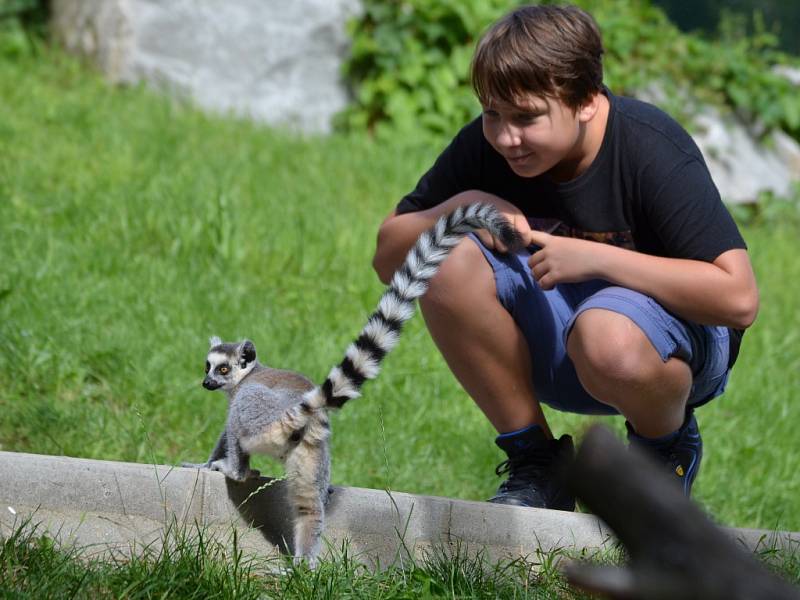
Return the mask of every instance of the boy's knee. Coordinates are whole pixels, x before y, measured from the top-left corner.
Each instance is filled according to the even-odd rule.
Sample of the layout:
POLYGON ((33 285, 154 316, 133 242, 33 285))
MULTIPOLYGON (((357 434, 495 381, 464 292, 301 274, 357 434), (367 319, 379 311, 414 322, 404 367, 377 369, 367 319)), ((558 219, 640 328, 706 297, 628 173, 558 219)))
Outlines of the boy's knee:
POLYGON ((455 247, 441 265, 438 271, 430 281, 428 290, 420 300, 420 305, 423 311, 446 306, 462 301, 476 292, 496 295, 493 272, 476 243, 471 238, 465 238, 455 247))
POLYGON ((579 315, 568 338, 567 347, 568 353, 585 388, 624 385, 638 385, 645 384, 658 375, 656 372, 662 361, 642 330, 629 318, 621 314, 601 309, 589 309, 579 315))

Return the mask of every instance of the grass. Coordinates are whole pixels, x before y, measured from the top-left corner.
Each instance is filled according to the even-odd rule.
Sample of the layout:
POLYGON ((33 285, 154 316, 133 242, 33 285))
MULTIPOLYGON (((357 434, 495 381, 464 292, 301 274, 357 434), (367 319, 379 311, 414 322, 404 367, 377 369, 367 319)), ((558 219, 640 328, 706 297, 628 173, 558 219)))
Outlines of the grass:
POLYGON ((34 523, 28 521, 18 525, 0 545, 0 598, 183 598, 233 598, 240 599, 273 598, 301 599, 356 598, 521 598, 587 597, 570 590, 556 569, 555 554, 536 558, 531 562, 520 559, 489 565, 480 554, 470 555, 458 548, 448 551, 439 549, 402 567, 393 566, 378 572, 368 569, 350 554, 346 546, 337 551, 333 560, 326 560, 313 572, 303 565, 295 567, 290 560, 260 559, 244 554, 234 533, 229 541, 209 536, 202 529, 174 526, 167 529, 159 545, 146 548, 132 556, 100 557, 90 558, 75 547, 63 546, 42 534, 34 523))
MULTIPOLYGON (((300 137, 233 118, 211 116, 137 88, 112 88, 74 60, 44 48, 36 55, 26 52, 0 55, 0 370, 4 374, 0 400, 0 450, 171 464, 207 456, 226 415, 223 395, 206 393, 200 386, 208 336, 253 339, 264 363, 301 371, 320 381, 359 329, 383 290, 370 266, 378 224, 436 156, 439 149, 403 143, 380 145, 360 136, 300 137)), ((800 408, 795 398, 800 382, 800 314, 796 309, 800 264, 799 219, 772 219, 743 226, 762 291, 762 310, 756 325, 749 331, 726 395, 698 412, 707 452, 695 496, 717 520, 727 525, 800 530, 800 451, 795 440, 800 408)), ((492 470, 502 457, 494 445, 492 428, 455 382, 429 338, 420 317, 410 323, 398 349, 387 359, 383 375, 365 388, 365 396, 334 417, 333 483, 481 500, 498 485, 492 470)), ((579 436, 589 419, 549 411, 553 430, 579 436)), ((280 467, 264 459, 254 465, 277 475, 280 467)), ((620 430, 620 419, 604 420, 620 430)))
MULTIPOLYGON (((81 598, 102 599, 176 598, 187 599, 212 598, 245 600, 271 598, 299 599, 364 598, 406 599, 423 598, 549 599, 566 598, 577 600, 592 597, 571 588, 559 572, 561 559, 589 560, 597 564, 619 564, 623 556, 615 549, 576 556, 564 550, 490 564, 482 554, 471 554, 460 548, 433 548, 426 556, 378 571, 371 570, 354 558, 346 545, 333 551, 334 558, 322 562, 316 571, 309 571, 305 565, 295 566, 289 559, 257 558, 243 552, 234 530, 228 539, 211 536, 201 528, 174 525, 167 527, 159 544, 142 549, 132 555, 93 556, 73 546, 62 545, 40 531, 39 526, 29 519, 18 524, 5 538, 0 537, 0 598, 81 598)), ((766 548, 758 555, 772 571, 796 585, 800 582, 800 555, 796 552, 775 552, 766 548)))

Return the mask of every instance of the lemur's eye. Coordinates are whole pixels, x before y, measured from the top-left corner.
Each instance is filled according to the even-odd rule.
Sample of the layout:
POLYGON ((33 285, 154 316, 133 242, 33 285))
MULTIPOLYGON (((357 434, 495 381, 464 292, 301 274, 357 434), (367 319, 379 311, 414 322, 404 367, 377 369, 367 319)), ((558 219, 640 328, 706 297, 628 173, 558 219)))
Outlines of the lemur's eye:
POLYGON ((210 370, 210 364, 207 360, 205 364, 205 373, 207 374, 210 370))
POLYGON ((230 370, 231 369, 227 366, 223 366, 219 368, 219 370, 220 374, 225 375, 227 375, 230 370))

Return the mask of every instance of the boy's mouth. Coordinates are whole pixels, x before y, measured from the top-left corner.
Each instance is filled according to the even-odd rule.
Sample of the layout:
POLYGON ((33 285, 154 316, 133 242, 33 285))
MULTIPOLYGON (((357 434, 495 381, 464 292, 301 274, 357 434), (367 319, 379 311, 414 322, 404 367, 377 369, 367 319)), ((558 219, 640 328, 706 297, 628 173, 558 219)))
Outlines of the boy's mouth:
POLYGON ((512 164, 519 164, 523 163, 533 156, 533 152, 528 153, 516 156, 506 156, 507 161, 512 164))

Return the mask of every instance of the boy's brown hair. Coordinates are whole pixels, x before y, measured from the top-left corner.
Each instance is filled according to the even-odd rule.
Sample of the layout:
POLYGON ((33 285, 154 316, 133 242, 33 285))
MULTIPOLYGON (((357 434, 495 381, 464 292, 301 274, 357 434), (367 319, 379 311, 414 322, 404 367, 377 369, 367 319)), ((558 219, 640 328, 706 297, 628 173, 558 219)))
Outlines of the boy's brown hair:
POLYGON ((471 67, 471 81, 479 100, 485 105, 498 101, 515 106, 522 95, 532 93, 539 96, 556 98, 575 111, 601 90, 603 74, 602 63, 603 46, 599 29, 595 21, 589 14, 574 6, 546 6, 537 5, 521 7, 509 13, 491 26, 481 39, 474 54, 471 67))

